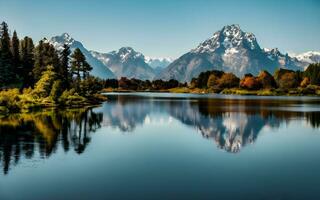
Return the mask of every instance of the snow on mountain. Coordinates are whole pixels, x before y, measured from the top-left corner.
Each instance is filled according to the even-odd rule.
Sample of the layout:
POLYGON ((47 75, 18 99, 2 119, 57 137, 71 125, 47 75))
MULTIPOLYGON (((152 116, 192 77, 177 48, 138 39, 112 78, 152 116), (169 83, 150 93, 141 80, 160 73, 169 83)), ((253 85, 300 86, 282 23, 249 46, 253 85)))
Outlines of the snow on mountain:
POLYGON ((156 75, 159 75, 173 60, 170 58, 157 58, 145 57, 145 62, 154 69, 156 75))
POLYGON ((77 48, 79 48, 86 58, 88 63, 93 67, 91 74, 94 76, 105 79, 108 78, 115 78, 115 75, 99 60, 92 56, 92 55, 89 50, 86 49, 81 42, 75 40, 67 33, 63 33, 62 35, 53 37, 47 42, 51 43, 59 52, 63 49, 63 45, 65 44, 69 45, 71 51, 73 51, 77 48))
POLYGON ((119 78, 124 77, 131 78, 135 78, 145 80, 151 80, 155 77, 155 73, 153 68, 152 68, 145 62, 145 58, 143 54, 139 52, 136 52, 133 48, 129 47, 121 47, 118 51, 114 51, 107 53, 102 53, 91 51, 91 55, 102 62, 106 66, 119 78))
POLYGON ((320 63, 320 52, 314 51, 310 51, 300 54, 292 56, 294 57, 301 62, 308 64, 306 65, 313 63, 320 63))
POLYGON ((297 59, 289 57, 287 54, 282 54, 276 49, 269 50, 265 49, 261 49, 254 34, 242 31, 239 25, 229 25, 224 27, 219 31, 215 32, 212 37, 199 44, 196 48, 183 55, 168 66, 157 78, 159 78, 167 80, 172 78, 181 81, 189 81, 194 77, 198 76, 201 72, 215 69, 233 73, 240 77, 247 73, 258 74, 262 68, 272 73, 280 67, 292 69, 302 69, 301 63, 297 59))

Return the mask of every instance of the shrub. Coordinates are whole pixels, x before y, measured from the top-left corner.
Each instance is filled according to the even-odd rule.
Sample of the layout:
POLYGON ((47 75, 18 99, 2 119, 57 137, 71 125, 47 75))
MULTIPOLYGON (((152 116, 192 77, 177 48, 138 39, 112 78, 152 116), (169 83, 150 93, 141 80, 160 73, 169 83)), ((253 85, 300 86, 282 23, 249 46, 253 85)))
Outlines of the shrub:
POLYGON ((19 89, 10 89, 6 90, 0 91, 0 104, 1 108, 2 106, 6 108, 6 110, 12 111, 16 111, 19 110, 19 106, 20 96, 19 98, 20 94, 19 89))
POLYGON ((310 83, 310 79, 307 77, 305 77, 300 84, 300 87, 304 87, 303 88, 307 87, 310 83))
POLYGON ((41 98, 48 97, 51 91, 51 89, 56 77, 56 73, 55 73, 53 68, 52 66, 48 66, 46 71, 44 72, 43 73, 40 79, 36 84, 33 93, 35 97, 41 98))
POLYGON ((69 90, 65 90, 59 98, 58 100, 61 105, 75 105, 75 106, 83 104, 86 102, 86 98, 85 98, 81 96, 77 93, 76 93, 75 89, 71 89, 69 90))
POLYGON ((50 97, 51 97, 53 101, 57 101, 62 92, 62 84, 61 80, 57 80, 53 82, 52 88, 50 93, 50 97))

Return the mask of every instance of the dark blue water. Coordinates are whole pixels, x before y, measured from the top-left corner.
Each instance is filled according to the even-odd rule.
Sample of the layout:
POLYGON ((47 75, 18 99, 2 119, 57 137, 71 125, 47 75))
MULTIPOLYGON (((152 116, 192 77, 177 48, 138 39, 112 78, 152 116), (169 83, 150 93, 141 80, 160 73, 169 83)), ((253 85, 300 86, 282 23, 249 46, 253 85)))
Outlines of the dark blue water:
POLYGON ((25 114, 18 114, 0 118, 0 199, 153 199, 320 199, 320 99, 305 97, 259 97, 149 93, 119 94, 108 94, 109 100, 101 106, 92 109, 50 110, 25 114))

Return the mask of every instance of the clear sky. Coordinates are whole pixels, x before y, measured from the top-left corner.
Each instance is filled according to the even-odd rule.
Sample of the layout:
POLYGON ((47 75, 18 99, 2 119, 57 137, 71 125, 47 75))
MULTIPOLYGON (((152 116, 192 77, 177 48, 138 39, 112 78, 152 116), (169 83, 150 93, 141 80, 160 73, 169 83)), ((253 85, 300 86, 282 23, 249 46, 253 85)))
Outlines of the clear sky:
POLYGON ((130 46, 148 56, 157 57, 168 57, 175 58, 195 47, 225 25, 230 24, 239 24, 244 31, 251 32, 255 34, 261 47, 273 48, 278 47, 281 51, 298 53, 310 50, 320 50, 320 0, 246 0, 242 1, 238 0, 134 0, 53 0, 49 1, 41 0, 0 0, 0 20, 8 23, 10 29, 16 29, 20 37, 27 35, 33 37, 36 41, 44 37, 49 38, 67 31, 74 38, 82 42, 86 48, 103 52, 107 52, 118 49, 123 46, 130 46))

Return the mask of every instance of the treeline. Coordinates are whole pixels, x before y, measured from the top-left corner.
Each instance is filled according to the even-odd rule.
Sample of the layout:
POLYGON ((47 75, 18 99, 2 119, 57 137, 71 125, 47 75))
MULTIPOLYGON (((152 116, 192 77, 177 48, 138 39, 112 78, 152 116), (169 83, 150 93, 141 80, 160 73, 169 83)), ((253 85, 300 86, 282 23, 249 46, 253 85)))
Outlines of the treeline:
POLYGON ((220 92, 226 89, 235 88, 253 91, 267 89, 275 89, 280 92, 285 93, 291 92, 294 93, 294 89, 299 89, 295 92, 300 92, 303 94, 315 94, 319 90, 320 80, 320 63, 310 64, 304 72, 285 69, 279 69, 272 75, 266 71, 261 71, 258 76, 253 76, 252 74, 248 74, 244 75, 241 79, 232 73, 226 73, 222 71, 213 70, 200 73, 197 78, 193 78, 190 84, 190 88, 197 88, 208 89, 214 92, 220 92))
POLYGON ((15 30, 10 37, 8 25, 3 21, 0 26, 0 88, 1 92, 0 97, 0 106, 15 106, 19 107, 19 104, 67 104, 71 102, 84 102, 94 94, 101 90, 102 85, 100 80, 94 77, 90 76, 91 67, 86 60, 80 49, 75 49, 71 55, 70 47, 66 43, 59 52, 44 37, 36 46, 31 38, 26 36, 20 41, 15 30), (10 105, 11 103, 16 105, 10 105))
POLYGON ((172 79, 168 81, 161 80, 154 80, 152 81, 148 80, 144 80, 134 79, 136 78, 129 79, 125 77, 123 77, 118 80, 119 79, 108 79, 104 81, 104 88, 108 88, 124 90, 144 91, 147 90, 165 90, 178 87, 186 87, 188 83, 181 83, 176 80, 172 79))

